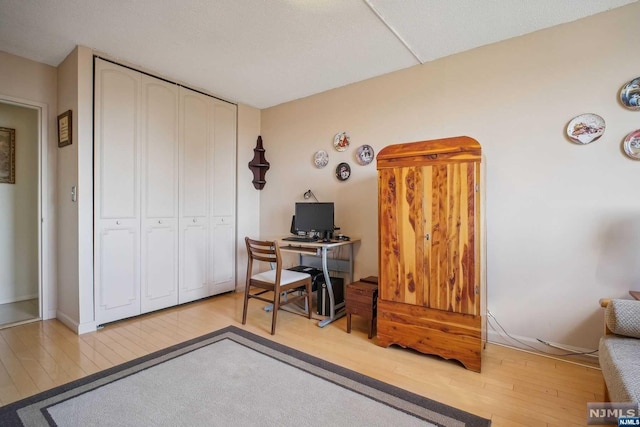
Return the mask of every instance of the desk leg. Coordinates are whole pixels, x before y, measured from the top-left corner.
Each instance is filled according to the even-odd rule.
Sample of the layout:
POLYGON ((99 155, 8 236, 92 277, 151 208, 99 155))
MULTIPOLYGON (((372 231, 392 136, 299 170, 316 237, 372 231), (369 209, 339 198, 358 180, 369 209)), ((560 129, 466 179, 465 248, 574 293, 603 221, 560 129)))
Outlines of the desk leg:
MULTIPOLYGON (((344 309, 344 303, 340 312, 336 313, 336 309, 335 298, 332 285, 330 278, 328 267, 327 256, 327 247, 322 247, 321 252, 322 268, 327 288, 327 293, 329 297, 330 303, 330 317, 319 322, 318 325, 319 327, 323 327, 336 320, 344 316, 346 313, 344 309)), ((352 254, 350 254, 350 258, 352 258, 352 254)), ((351 269, 351 274, 353 274, 352 271, 352 266, 351 269)))

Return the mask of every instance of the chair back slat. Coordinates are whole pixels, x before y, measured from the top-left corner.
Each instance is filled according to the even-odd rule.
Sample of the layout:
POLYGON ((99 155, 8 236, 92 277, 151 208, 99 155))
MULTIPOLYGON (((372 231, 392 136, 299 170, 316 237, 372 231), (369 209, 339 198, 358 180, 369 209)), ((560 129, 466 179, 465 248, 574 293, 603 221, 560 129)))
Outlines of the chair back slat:
POLYGON ((280 253, 278 245, 275 241, 268 241, 254 240, 246 237, 245 240, 247 248, 247 252, 250 259, 271 263, 280 264, 280 253))

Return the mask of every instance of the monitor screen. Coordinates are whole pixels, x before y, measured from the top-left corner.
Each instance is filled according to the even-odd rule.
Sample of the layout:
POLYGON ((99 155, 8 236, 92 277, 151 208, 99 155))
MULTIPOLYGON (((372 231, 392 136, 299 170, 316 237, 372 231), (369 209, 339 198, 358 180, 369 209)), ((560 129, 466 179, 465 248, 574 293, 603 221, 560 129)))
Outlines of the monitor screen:
POLYGON ((329 233, 334 231, 334 203, 328 203, 324 202, 316 203, 303 203, 299 202, 295 204, 295 226, 296 230, 306 232, 316 232, 329 233))

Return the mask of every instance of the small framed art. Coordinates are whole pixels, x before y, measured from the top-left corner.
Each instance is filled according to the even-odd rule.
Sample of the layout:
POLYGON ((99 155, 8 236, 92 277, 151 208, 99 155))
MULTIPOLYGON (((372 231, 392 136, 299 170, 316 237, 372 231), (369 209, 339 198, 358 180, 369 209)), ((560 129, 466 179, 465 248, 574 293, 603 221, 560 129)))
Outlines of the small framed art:
POLYGON ((15 184, 15 129, 0 127, 0 183, 15 184))
POLYGON ((70 109, 58 116, 58 146, 63 147, 72 144, 72 113, 70 109))

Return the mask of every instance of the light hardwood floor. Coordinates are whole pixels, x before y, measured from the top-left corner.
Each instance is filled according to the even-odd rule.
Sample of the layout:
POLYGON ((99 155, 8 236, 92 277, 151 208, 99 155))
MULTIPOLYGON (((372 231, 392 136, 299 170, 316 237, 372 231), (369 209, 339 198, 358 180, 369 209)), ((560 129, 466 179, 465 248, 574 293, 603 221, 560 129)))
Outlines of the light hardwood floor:
MULTIPOLYGON (((270 314, 262 310, 263 303, 250 300, 246 330, 291 347, 426 397, 490 419, 493 426, 584 426, 586 422, 586 403, 604 400, 604 382, 599 370, 555 360, 491 344, 484 350, 481 374, 468 371, 456 363, 393 346, 384 349, 368 339, 366 320, 353 315, 352 334, 346 334, 346 318, 341 319, 323 328, 299 315, 281 311, 278 315, 276 335, 270 336, 270 314)), ((96 332, 78 336, 56 320, 37 322, 0 330, 0 401, 3 405, 166 347, 230 325, 242 327, 242 294, 226 294, 205 300, 111 324, 96 332)))

